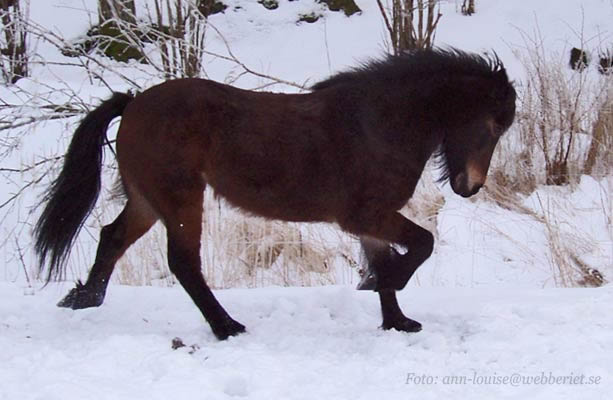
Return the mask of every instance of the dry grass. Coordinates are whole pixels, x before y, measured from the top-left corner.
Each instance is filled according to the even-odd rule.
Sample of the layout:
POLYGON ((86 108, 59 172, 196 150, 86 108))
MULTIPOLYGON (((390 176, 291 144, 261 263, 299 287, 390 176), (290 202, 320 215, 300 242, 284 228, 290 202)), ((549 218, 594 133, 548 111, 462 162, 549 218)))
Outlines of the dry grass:
POLYGON ((539 196, 539 202, 541 209, 541 214, 534 213, 543 220, 549 249, 549 260, 553 276, 557 286, 567 287, 580 286, 600 286, 607 282, 598 270, 589 266, 586 262, 582 260, 581 255, 591 253, 594 249, 593 239, 586 235, 580 227, 570 226, 569 221, 564 219, 564 213, 560 213, 562 206, 553 200, 549 200, 544 205, 539 196))
MULTIPOLYGON (((606 281, 599 272, 582 260, 581 255, 591 252, 599 238, 590 237, 578 226, 572 226, 570 212, 551 199, 540 203, 540 211, 535 211, 522 204, 523 195, 531 194, 541 185, 570 185, 573 189, 585 173, 599 180, 611 175, 613 163, 613 77, 597 75, 594 71, 575 72, 568 68, 565 58, 545 51, 542 39, 538 33, 532 38, 524 36, 526 47, 516 53, 526 67, 527 79, 518 84, 519 101, 515 125, 502 139, 494 156, 489 178, 485 188, 487 199, 502 207, 524 215, 529 215, 543 225, 549 249, 548 256, 553 278, 558 286, 600 286, 606 281)), ((602 208, 604 217, 610 216, 611 199, 604 199, 602 208)))
POLYGON ((533 38, 525 36, 526 49, 516 52, 526 68, 527 78, 519 87, 519 107, 516 118, 518 130, 512 140, 518 140, 511 154, 533 174, 535 182, 551 185, 575 184, 583 173, 595 171, 594 166, 598 165, 599 169, 611 166, 611 140, 610 118, 613 93, 613 77, 586 70, 581 73, 571 70, 565 61, 565 57, 547 52, 541 38, 538 34, 533 38))
MULTIPOLYGON (((507 188, 502 184, 494 180, 486 185, 486 200, 494 202, 501 207, 519 214, 527 215, 542 225, 545 236, 548 251, 546 255, 551 270, 551 274, 556 286, 565 287, 584 286, 595 287, 604 285, 608 281, 597 268, 591 266, 584 260, 584 256, 597 252, 597 243, 600 238, 595 238, 586 232, 583 226, 576 225, 572 218, 574 211, 569 204, 561 201, 564 197, 563 192, 556 196, 548 196, 545 201, 536 192, 539 208, 535 210, 523 204, 523 196, 507 188)), ((602 211, 610 226, 611 221, 608 217, 612 199, 607 198, 602 201, 602 211)), ((510 239, 504 232, 498 231, 498 233, 510 239)), ((518 243, 518 248, 524 245, 518 243)))
POLYGON ((607 176, 613 168, 613 84, 609 84, 609 86, 606 99, 598 111, 597 118, 593 126, 591 143, 586 158, 584 166, 584 173, 588 175, 597 176, 607 176))

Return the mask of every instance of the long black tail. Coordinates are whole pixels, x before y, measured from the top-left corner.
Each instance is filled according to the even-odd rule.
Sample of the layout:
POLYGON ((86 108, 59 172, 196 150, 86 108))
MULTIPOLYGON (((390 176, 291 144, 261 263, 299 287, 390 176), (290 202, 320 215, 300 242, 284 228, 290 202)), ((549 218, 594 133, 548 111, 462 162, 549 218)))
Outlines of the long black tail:
POLYGON ((49 262, 47 281, 63 276, 63 270, 72 245, 86 218, 94 207, 100 191, 102 156, 108 126, 115 117, 121 116, 126 106, 133 98, 130 94, 114 93, 112 97, 105 101, 82 120, 73 137, 66 154, 62 171, 45 194, 43 201, 46 205, 34 229, 35 249, 38 255, 41 269, 49 262))

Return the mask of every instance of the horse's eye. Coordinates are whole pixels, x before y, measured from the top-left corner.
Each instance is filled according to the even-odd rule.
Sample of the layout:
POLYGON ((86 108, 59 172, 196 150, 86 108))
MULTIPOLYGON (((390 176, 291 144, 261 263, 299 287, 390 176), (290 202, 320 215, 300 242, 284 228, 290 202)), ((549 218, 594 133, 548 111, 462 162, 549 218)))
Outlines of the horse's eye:
POLYGON ((495 138, 499 138, 504 133, 504 129, 503 126, 497 123, 494 123, 493 125, 492 134, 495 138))

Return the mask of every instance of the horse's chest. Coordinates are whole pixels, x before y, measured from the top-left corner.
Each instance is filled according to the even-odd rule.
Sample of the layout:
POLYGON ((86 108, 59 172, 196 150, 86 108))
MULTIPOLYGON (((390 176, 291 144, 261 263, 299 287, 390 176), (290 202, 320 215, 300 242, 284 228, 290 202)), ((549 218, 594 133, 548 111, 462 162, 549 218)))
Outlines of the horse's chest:
POLYGON ((414 193, 415 189, 423 168, 407 159, 400 159, 392 153, 368 157, 358 161, 358 165, 349 172, 348 184, 353 186, 353 195, 363 203, 378 205, 385 208, 397 210, 403 207, 414 193))

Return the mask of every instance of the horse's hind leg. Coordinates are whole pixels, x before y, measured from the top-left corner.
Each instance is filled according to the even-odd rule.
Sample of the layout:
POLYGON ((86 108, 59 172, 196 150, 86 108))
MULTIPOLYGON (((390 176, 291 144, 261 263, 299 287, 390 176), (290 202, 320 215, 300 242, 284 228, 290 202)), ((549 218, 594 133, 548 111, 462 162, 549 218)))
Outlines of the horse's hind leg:
POLYGON ((197 306, 209 324, 216 337, 221 340, 236 335, 245 331, 245 327, 231 318, 212 293, 205 280, 201 270, 200 245, 202 226, 202 214, 203 194, 194 190, 189 192, 174 196, 172 207, 168 207, 163 216, 167 230, 168 240, 168 263, 171 270, 197 306))
POLYGON ((120 215, 110 224, 103 227, 100 234, 100 239, 94 264, 89 273, 86 283, 77 282, 76 288, 72 289, 67 296, 59 302, 57 306, 78 309, 96 307, 102 304, 110 278, 117 260, 121 257, 128 247, 149 230, 157 218, 148 205, 141 201, 134 199, 128 201, 120 215))

